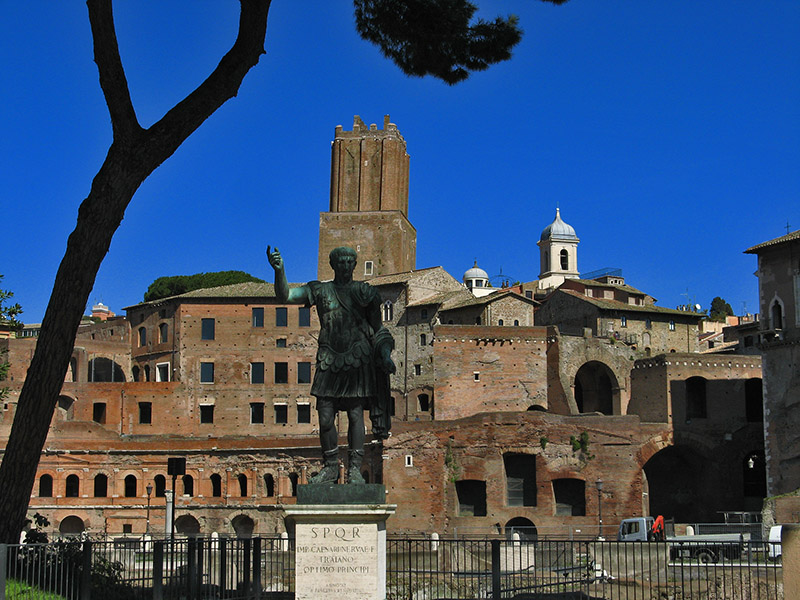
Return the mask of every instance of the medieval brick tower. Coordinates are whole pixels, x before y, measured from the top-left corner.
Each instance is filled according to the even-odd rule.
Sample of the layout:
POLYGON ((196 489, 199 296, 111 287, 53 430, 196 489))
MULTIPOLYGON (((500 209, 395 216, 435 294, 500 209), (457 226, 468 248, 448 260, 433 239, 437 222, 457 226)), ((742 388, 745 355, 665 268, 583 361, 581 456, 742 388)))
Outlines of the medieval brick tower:
POLYGON ((353 131, 344 131, 341 125, 336 127, 332 150, 330 210, 320 214, 320 228, 318 266, 318 278, 322 280, 334 277, 328 260, 329 251, 338 246, 351 246, 358 252, 358 264, 354 273, 356 279, 369 279, 375 276, 414 270, 416 255, 416 231, 408 219, 409 157, 403 137, 386 114, 382 131, 374 123, 367 127, 359 116, 354 116, 353 131))

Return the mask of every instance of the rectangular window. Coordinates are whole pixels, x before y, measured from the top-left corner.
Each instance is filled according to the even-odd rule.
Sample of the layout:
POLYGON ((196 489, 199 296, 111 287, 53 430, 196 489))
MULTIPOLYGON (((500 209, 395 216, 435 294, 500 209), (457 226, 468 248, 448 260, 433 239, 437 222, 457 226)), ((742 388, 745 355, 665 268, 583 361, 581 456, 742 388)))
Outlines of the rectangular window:
POLYGON ((264 424, 264 403, 250 403, 250 424, 264 424))
POLYGON ((531 290, 526 290, 525 293, 525 297, 529 299, 532 299, 533 297, 533 291, 531 290))
POLYGON ((92 418, 94 422, 102 424, 106 424, 106 402, 94 402, 93 405, 93 416, 92 418))
POLYGON ((138 402, 139 414, 139 424, 152 424, 152 402, 138 402))
POLYGON ((275 424, 288 424, 288 406, 285 404, 274 404, 275 420, 275 424))
POLYGON ((417 376, 421 375, 421 365, 419 364, 415 364, 414 367, 414 374, 417 376))
POLYGON ((276 341, 276 347, 279 348, 286 348, 287 346, 287 342, 286 338, 278 338, 276 341))
POLYGON ((201 321, 201 340, 215 340, 215 319, 211 318, 203 318, 201 321))
POLYGON ((623 314, 620 318, 621 323, 621 327, 627 327, 627 317, 624 315, 623 314))
POLYGON ((507 506, 536 506, 537 502, 536 474, 535 455, 508 453, 503 455, 506 479, 507 506))
POLYGON ((367 276, 372 276, 373 274, 373 261, 365 261, 364 266, 364 275, 367 276))
POLYGON ((474 372, 473 373, 473 379, 474 381, 479 382, 480 380, 480 372, 476 371, 474 372))
POLYGON ((311 321, 311 312, 309 307, 300 307, 298 317, 298 325, 301 327, 310 327, 311 321))
POLYGON ((652 327, 652 322, 650 318, 647 318, 645 321, 645 326, 647 329, 651 329, 652 327))
POLYGON ((670 320, 669 325, 669 330, 671 331, 675 331, 676 329, 675 321, 674 320, 670 320))
POLYGON ((421 309, 421 319, 427 319, 428 317, 428 310, 426 309, 421 309))
POLYGON ((170 382, 170 363, 156 363, 156 382, 170 382))
POLYGON ((200 405, 200 424, 212 424, 214 421, 214 405, 200 405))
POLYGON ((214 383, 214 362, 200 362, 200 383, 214 383))
POLYGON ((265 380, 264 379, 264 362, 251 362, 250 365, 250 384, 263 384, 265 380))
POLYGON ((264 307, 259 307, 257 308, 252 308, 252 328, 260 328, 264 327, 264 307))
POLYGON ((297 408, 297 422, 301 424, 307 424, 311 423, 311 411, 310 404, 306 403, 298 403, 297 408))
POLYGON ((311 362, 299 362, 298 365, 297 376, 299 384, 306 384, 311 383, 311 362))
POLYGON ((122 533, 125 534, 132 534, 132 524, 128 523, 124 523, 123 525, 123 529, 122 533))
POLYGON ((276 307, 276 327, 286 327, 288 324, 288 309, 285 307, 276 307))
POLYGON ((284 384, 288 383, 288 362, 275 362, 274 365, 274 382, 277 384, 284 384))

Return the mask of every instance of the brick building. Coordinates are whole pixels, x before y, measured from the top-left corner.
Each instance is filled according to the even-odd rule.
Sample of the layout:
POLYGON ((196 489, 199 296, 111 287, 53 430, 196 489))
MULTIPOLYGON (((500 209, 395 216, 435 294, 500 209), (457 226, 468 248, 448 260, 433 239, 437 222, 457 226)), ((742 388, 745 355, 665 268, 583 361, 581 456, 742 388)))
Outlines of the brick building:
MULTIPOLYGON (((761 320, 757 331, 764 363, 764 386, 767 488, 770 496, 792 493, 800 489, 800 438, 797 433, 800 423, 800 329, 800 231, 796 231, 752 247, 745 251, 758 257, 759 296, 761 320)), ((800 502, 795 503, 794 516, 800 519, 800 502)))
MULTIPOLYGON (((337 127, 333 148, 331 206, 320 218, 319 276, 324 277, 329 248, 344 244, 360 247, 359 277, 370 279, 381 295, 383 324, 394 334, 397 371, 391 378, 395 422, 392 437, 382 446, 368 443, 364 478, 387 484, 387 501, 399 506, 388 526, 395 531, 490 532, 512 526, 547 532, 557 528, 595 532, 600 501, 607 524, 651 510, 686 519, 716 520, 718 510, 743 510, 757 504, 759 456, 756 386, 759 357, 696 358, 698 315, 656 307, 652 298, 617 279, 577 279, 576 234, 557 217, 546 240, 561 244, 547 276, 563 271, 563 281, 540 305, 529 285, 477 296, 440 267, 415 269, 415 232, 408 219, 408 158, 402 136, 386 118, 383 131, 356 118, 352 133, 337 127), (598 479, 606 481, 600 496, 594 485, 598 479), (701 415, 699 397, 705 398, 705 416, 701 415)), ((127 307, 125 316, 82 328, 40 465, 30 509, 47 515, 61 533, 102 532, 114 535, 164 531, 164 491, 173 488, 166 458, 186 457, 187 473, 174 481, 179 533, 242 535, 283 531, 283 508, 319 466, 318 424, 310 391, 319 323, 314 309, 277 303, 271 284, 247 283, 197 291, 127 307)), ((2 340, 11 352, 11 394, 4 407, 0 436, 7 435, 36 338, 2 340)))

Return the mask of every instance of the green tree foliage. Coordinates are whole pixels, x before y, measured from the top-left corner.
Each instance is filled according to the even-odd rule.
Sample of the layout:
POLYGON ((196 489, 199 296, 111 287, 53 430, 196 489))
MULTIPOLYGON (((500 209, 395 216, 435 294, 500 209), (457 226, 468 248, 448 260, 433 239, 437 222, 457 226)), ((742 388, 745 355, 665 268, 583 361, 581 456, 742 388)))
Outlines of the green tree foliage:
MULTIPOLYGON (((13 297, 13 292, 7 291, 0 289, 0 327, 13 329, 17 329, 22 325, 16 318, 22 311, 21 306, 17 304, 6 306, 6 301, 13 297)), ((6 380, 10 366, 7 360, 7 350, 0 347, 0 382, 6 380)), ((8 394, 8 388, 4 387, 0 387, 0 401, 8 394)), ((4 275, 0 275, 1 282, 4 275)))
POLYGON ((711 303, 709 315, 710 320, 718 322, 725 322, 727 316, 733 316, 734 312, 730 304, 720 297, 715 297, 711 303))
MULTIPOLYGON (((0 542, 13 543, 18 540, 35 479, 37 465, 70 360, 75 336, 101 263, 137 189, 152 172, 177 151, 181 144, 229 99, 236 96, 247 72, 259 62, 264 50, 271 0, 240 0, 239 30, 233 45, 203 82, 146 129, 139 123, 118 47, 111 0, 86 0, 100 87, 108 108, 113 139, 105 159, 79 209, 76 225, 67 241, 65 254, 58 268, 50 298, 0 467, 0 542)), ((354 0, 356 27, 363 38, 374 43, 407 74, 417 76, 430 74, 450 84, 465 79, 469 73, 508 58, 521 33, 515 17, 473 22, 474 4, 465 0, 354 0)), ((565 0, 541 0, 561 5, 565 0)))
POLYGON ((242 271, 219 271, 221 272, 201 273, 191 275, 169 276, 159 277, 150 284, 144 296, 144 301, 147 302, 173 296, 179 295, 190 291, 247 282, 257 282, 261 283, 265 281, 242 271))

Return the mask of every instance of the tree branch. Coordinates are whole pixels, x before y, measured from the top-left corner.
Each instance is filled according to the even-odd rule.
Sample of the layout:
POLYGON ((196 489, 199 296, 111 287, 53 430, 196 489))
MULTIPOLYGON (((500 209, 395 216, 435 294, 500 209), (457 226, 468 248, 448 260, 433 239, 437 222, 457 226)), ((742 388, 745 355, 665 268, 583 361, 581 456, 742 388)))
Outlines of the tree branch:
POLYGON ((99 80, 109 110, 114 138, 115 141, 128 140, 134 135, 142 130, 138 122, 131 99, 127 81, 120 57, 113 18, 111 0, 87 0, 87 4, 94 45, 94 59, 99 71, 99 80))
POLYGON ((173 153, 177 147, 226 101, 236 96, 243 79, 249 69, 256 65, 261 55, 265 53, 264 48, 268 15, 271 0, 240 0, 241 7, 238 36, 233 46, 205 81, 148 129, 148 143, 153 143, 159 148, 163 158, 154 168, 173 153))

